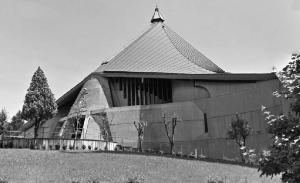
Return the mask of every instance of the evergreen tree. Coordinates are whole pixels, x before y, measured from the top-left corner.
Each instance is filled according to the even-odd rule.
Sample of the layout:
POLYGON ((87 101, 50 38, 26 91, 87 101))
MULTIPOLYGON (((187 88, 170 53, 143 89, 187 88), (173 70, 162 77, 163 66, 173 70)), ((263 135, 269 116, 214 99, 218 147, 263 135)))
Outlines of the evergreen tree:
POLYGON ((38 128, 39 128, 42 121, 45 121, 53 117, 53 116, 56 112, 57 108, 57 106, 55 102, 54 96, 51 91, 47 82, 47 78, 45 77, 44 73, 40 67, 39 66, 36 72, 35 72, 33 76, 29 87, 26 94, 22 111, 22 114, 23 118, 29 121, 33 121, 34 123, 34 137, 36 138, 38 135, 38 128))
POLYGON ((20 110, 12 117, 10 125, 12 130, 17 131, 22 125, 23 127, 24 121, 22 117, 22 113, 20 110))
POLYGON ((3 134, 3 132, 5 128, 7 121, 7 113, 5 109, 2 109, 0 113, 0 134, 3 134))
POLYGON ((266 117, 268 124, 268 132, 272 134, 273 140, 269 150, 264 152, 262 157, 260 160, 260 165, 259 169, 262 173, 261 175, 273 176, 274 175, 281 174, 283 182, 296 183, 300 183, 300 79, 300 55, 296 54, 292 56, 292 60, 282 71, 278 73, 278 77, 282 83, 282 90, 274 92, 274 96, 280 97, 282 96, 288 99, 291 104, 289 114, 277 116, 273 115, 263 107, 262 108, 266 117))

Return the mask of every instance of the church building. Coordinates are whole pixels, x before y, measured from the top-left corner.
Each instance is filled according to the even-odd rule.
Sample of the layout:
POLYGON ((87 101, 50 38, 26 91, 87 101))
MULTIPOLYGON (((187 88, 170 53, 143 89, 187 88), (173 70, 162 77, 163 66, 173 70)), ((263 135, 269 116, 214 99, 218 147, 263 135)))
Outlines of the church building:
MULTIPOLYGON (((239 157, 239 149, 233 140, 228 138, 227 132, 231 122, 238 113, 242 119, 248 121, 252 131, 246 142, 246 146, 260 151, 267 148, 270 140, 266 130, 267 125, 261 110, 262 105, 275 114, 283 113, 282 101, 271 94, 280 88, 280 82, 274 73, 228 73, 218 66, 181 37, 166 24, 157 7, 150 21, 149 29, 118 54, 110 60, 101 64, 98 68, 57 100, 58 112, 55 117, 43 123, 39 131, 39 137, 52 138, 76 138, 114 141, 123 146, 129 146, 136 147, 138 139, 137 131, 134 125, 134 121, 144 121, 147 125, 145 129, 142 144, 143 149, 155 149, 167 152, 169 148, 169 144, 165 129, 162 121, 165 116, 167 121, 174 117, 178 120, 175 130, 175 142, 174 151, 189 154, 197 149, 197 153, 210 158, 227 159, 234 159, 239 157), (75 128, 71 119, 80 116, 79 123, 75 128), (74 134, 74 127, 78 133, 74 134)), ((27 126, 28 135, 34 128, 27 126)))

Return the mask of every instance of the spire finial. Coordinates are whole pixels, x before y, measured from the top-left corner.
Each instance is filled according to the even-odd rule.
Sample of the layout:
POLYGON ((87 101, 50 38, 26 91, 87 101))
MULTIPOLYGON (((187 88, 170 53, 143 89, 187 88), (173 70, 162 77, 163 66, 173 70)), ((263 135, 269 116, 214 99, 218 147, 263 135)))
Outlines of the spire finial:
POLYGON ((159 9, 156 3, 156 7, 153 15, 151 21, 151 23, 162 22, 164 22, 164 20, 162 16, 159 11, 159 9))

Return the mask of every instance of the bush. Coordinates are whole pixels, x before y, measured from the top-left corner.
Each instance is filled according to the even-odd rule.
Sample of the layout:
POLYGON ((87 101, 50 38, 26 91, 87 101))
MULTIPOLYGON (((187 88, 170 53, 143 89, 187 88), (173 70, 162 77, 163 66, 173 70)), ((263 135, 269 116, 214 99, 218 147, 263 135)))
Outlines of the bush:
POLYGON ((66 150, 67 149, 67 145, 63 144, 62 148, 64 149, 62 150, 66 150))
POLYGON ((52 150, 52 145, 49 145, 49 149, 52 150))
POLYGON ((77 145, 75 149, 78 150, 79 148, 77 145))
POLYGON ((73 145, 69 145, 69 149, 72 150, 74 149, 74 146, 73 145))
POLYGON ((143 183, 146 181, 142 178, 135 177, 133 178, 128 178, 128 180, 124 183, 143 183))
POLYGON ((42 149, 45 150, 46 148, 46 146, 44 145, 42 145, 42 149))
POLYGON ((11 141, 9 142, 8 143, 8 148, 13 148, 13 142, 11 141))
POLYGON ((88 149, 91 150, 92 149, 91 145, 88 145, 88 149))
POLYGON ((56 150, 59 150, 60 149, 60 145, 58 144, 56 144, 55 147, 56 150))
POLYGON ((31 149, 35 149, 35 146, 32 142, 29 147, 31 149))
POLYGON ((84 143, 82 146, 83 151, 84 150, 86 149, 86 145, 84 143))
POLYGON ((259 171, 261 171, 261 175, 272 176, 280 174, 283 182, 290 182, 288 183, 300 182, 300 158, 299 154, 300 150, 300 127, 299 123, 300 117, 300 76, 299 78, 300 70, 300 54, 292 54, 292 61, 281 71, 277 75, 282 84, 280 91, 275 91, 273 94, 277 97, 284 96, 290 103, 290 108, 287 115, 273 115, 266 107, 262 106, 262 110, 265 115, 266 120, 268 125, 268 131, 272 136, 273 139, 270 145, 269 150, 264 152, 259 162, 259 171))
POLYGON ((95 147, 94 150, 98 150, 98 147, 95 147))
POLYGON ((117 144, 114 149, 114 151, 122 151, 123 149, 123 147, 119 144, 117 144))

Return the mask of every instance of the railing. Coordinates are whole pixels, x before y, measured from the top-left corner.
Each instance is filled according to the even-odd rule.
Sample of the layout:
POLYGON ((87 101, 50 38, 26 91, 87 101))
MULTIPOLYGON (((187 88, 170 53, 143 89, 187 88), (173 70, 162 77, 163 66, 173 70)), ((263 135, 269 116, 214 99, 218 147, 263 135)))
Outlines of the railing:
POLYGON ((6 139, 0 140, 0 147, 3 148, 29 148, 33 149, 58 150, 65 149, 65 150, 69 149, 88 150, 106 150, 113 151, 115 148, 117 144, 116 142, 108 142, 100 140, 80 139, 67 139, 47 138, 13 138, 9 139, 6 139))

